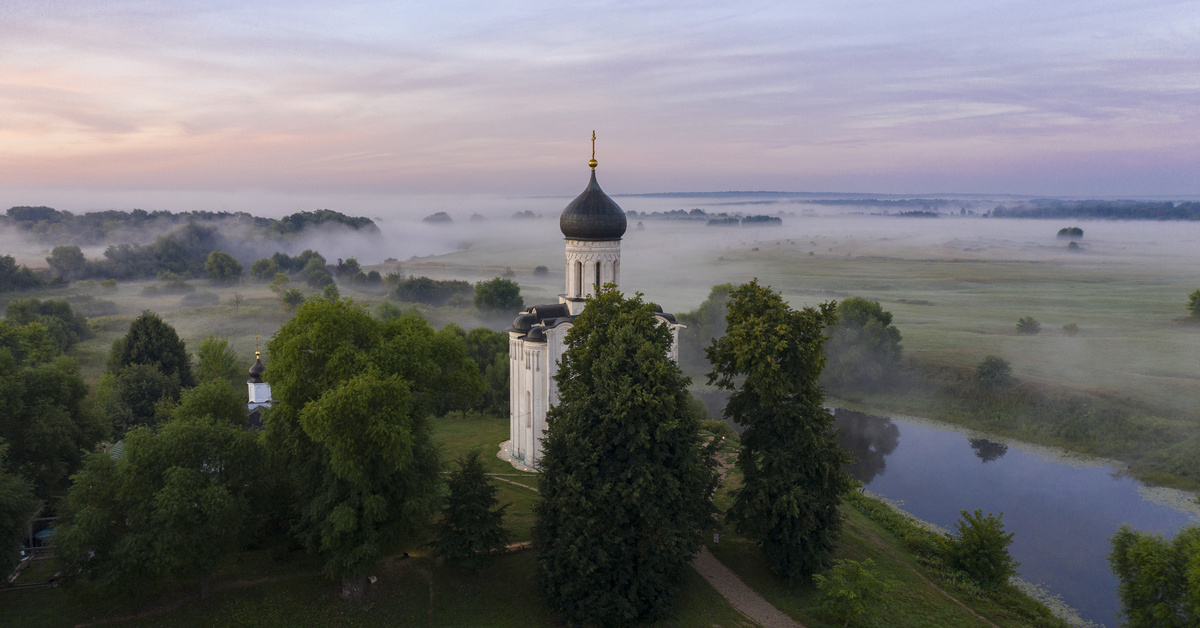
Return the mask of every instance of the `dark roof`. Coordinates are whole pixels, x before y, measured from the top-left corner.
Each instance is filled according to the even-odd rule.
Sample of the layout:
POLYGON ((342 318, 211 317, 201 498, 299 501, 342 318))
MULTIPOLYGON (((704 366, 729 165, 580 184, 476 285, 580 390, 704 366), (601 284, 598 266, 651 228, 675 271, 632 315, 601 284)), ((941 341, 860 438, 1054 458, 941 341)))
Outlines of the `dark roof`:
POLYGON ((250 367, 249 371, 250 378, 248 383, 262 383, 261 374, 266 370, 264 365, 262 364, 261 359, 256 357, 255 363, 250 367))
POLYGON ((539 322, 549 318, 555 318, 570 315, 568 305, 561 303, 545 305, 538 305, 532 308, 531 312, 536 315, 539 322))
POLYGON ((519 315, 515 318, 512 325, 507 331, 522 333, 530 331, 528 330, 539 320, 535 314, 527 312, 519 315))
POLYGON ((566 238, 576 240, 620 240, 627 228, 626 216, 623 211, 599 186, 593 168, 589 185, 582 193, 567 205, 560 217, 560 230, 566 238))
POLYGON ((532 328, 524 337, 525 341, 536 342, 546 342, 547 338, 545 334, 545 328, 540 326, 532 328))

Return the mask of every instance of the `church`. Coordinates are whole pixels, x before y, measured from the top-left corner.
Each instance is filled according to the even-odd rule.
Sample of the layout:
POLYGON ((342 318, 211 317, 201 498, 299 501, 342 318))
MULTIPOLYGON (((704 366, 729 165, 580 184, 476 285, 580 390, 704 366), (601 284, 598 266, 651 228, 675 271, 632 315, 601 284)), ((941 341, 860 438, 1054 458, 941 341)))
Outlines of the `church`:
MULTIPOLYGON (((509 459, 518 469, 537 470, 542 453, 542 438, 549 408, 557 403, 558 393, 554 378, 566 348, 565 337, 575 317, 583 311, 587 299, 608 282, 620 286, 621 255, 620 246, 628 225, 624 212, 600 187, 597 181, 593 134, 593 153, 590 161, 591 177, 587 188, 565 207, 558 221, 565 242, 565 292, 559 295, 558 303, 534 306, 519 314, 508 329, 510 362, 510 440, 501 446, 501 456, 509 459)), ((679 329, 683 326, 676 322, 673 315, 660 310, 656 316, 660 324, 668 325, 673 337, 671 358, 677 360, 679 329)))

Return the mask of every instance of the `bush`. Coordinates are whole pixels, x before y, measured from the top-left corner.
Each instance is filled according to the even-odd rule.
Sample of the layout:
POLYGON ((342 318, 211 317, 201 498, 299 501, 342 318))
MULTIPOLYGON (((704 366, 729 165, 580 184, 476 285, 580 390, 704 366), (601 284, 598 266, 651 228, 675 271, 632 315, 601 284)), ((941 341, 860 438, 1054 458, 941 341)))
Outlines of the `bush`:
POLYGON ((1188 300, 1187 308, 1192 318, 1200 319, 1200 288, 1191 293, 1188 300))
POLYGON ((282 305, 287 309, 294 309, 303 303, 305 299, 304 294, 297 288, 288 288, 280 293, 280 300, 282 305))
POLYGON ((985 518, 979 508, 973 514, 963 510, 959 511, 963 518, 954 524, 958 534, 947 536, 945 556, 948 565, 963 572, 981 586, 993 588, 1007 581, 1009 577, 1015 574, 1018 563, 1009 555, 1008 547, 1012 541, 1013 533, 1005 533, 1001 519, 1002 515, 996 516, 989 513, 985 518))
POLYGON ((845 626, 858 617, 869 617, 878 611, 883 595, 896 586, 891 580, 882 579, 872 571, 873 562, 869 559, 861 562, 839 558, 825 574, 813 574, 813 580, 820 593, 820 603, 822 611, 845 626))
POLYGON ((737 435, 735 430, 725 421, 713 419, 707 419, 702 421, 700 426, 701 430, 709 432, 719 437, 728 438, 735 438, 737 435))
POLYGON ((1069 336, 1073 336, 1078 333, 1079 329, 1078 324, 1074 323, 1063 324, 1062 329, 1064 333, 1069 336))
POLYGON ((543 265, 537 265, 532 273, 536 276, 545 276, 549 274, 549 270, 547 266, 543 265))
POLYGON ((278 266, 277 262, 272 258, 261 258, 252 263, 249 272, 250 277, 257 281, 263 282, 270 281, 281 270, 278 266))
POLYGON ((1019 333, 1027 335, 1035 335, 1040 333, 1041 327, 1040 323, 1035 319, 1030 316, 1026 316, 1019 319, 1016 325, 1016 328, 1019 333))
POLYGON ((997 356, 989 355, 984 358, 978 363, 975 373, 975 380, 985 391, 994 391, 1007 386, 1011 383, 1011 365, 1005 360, 997 356))
POLYGON ((118 288, 117 287, 117 281, 114 279, 106 279, 108 280, 101 281, 99 285, 104 291, 109 292, 116 292, 118 288))
POLYGON ((418 302, 437 307, 444 305, 452 297, 456 295, 466 296, 473 294, 474 289, 468 282, 457 280, 439 281, 424 276, 420 277, 411 277, 398 281, 395 289, 392 294, 397 300, 407 302, 418 302))
POLYGON ((205 270, 211 282, 218 285, 232 284, 239 280, 243 271, 241 264, 229 254, 221 251, 214 250, 210 252, 204 265, 205 270))

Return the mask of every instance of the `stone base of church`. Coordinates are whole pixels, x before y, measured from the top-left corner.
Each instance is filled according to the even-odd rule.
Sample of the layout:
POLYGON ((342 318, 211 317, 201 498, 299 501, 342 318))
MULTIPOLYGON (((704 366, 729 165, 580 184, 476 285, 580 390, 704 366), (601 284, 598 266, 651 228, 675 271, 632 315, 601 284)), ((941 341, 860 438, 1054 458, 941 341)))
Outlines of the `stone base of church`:
POLYGON ((524 461, 514 458, 511 454, 512 440, 501 442, 499 451, 497 455, 499 459, 509 462, 512 466, 518 470, 526 472, 537 472, 536 469, 526 465, 524 461))

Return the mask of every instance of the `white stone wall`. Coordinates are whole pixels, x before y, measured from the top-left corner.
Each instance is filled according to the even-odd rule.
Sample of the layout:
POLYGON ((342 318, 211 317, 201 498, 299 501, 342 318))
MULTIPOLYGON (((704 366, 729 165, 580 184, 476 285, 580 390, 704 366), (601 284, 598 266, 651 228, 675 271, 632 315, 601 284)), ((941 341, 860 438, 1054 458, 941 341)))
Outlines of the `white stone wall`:
MULTIPOLYGON (((609 282, 620 285, 620 241, 585 241, 566 239, 565 269, 566 273, 565 294, 566 298, 584 298, 595 294, 597 284, 601 286, 609 282)), ((579 314, 572 303, 572 315, 579 314)))

